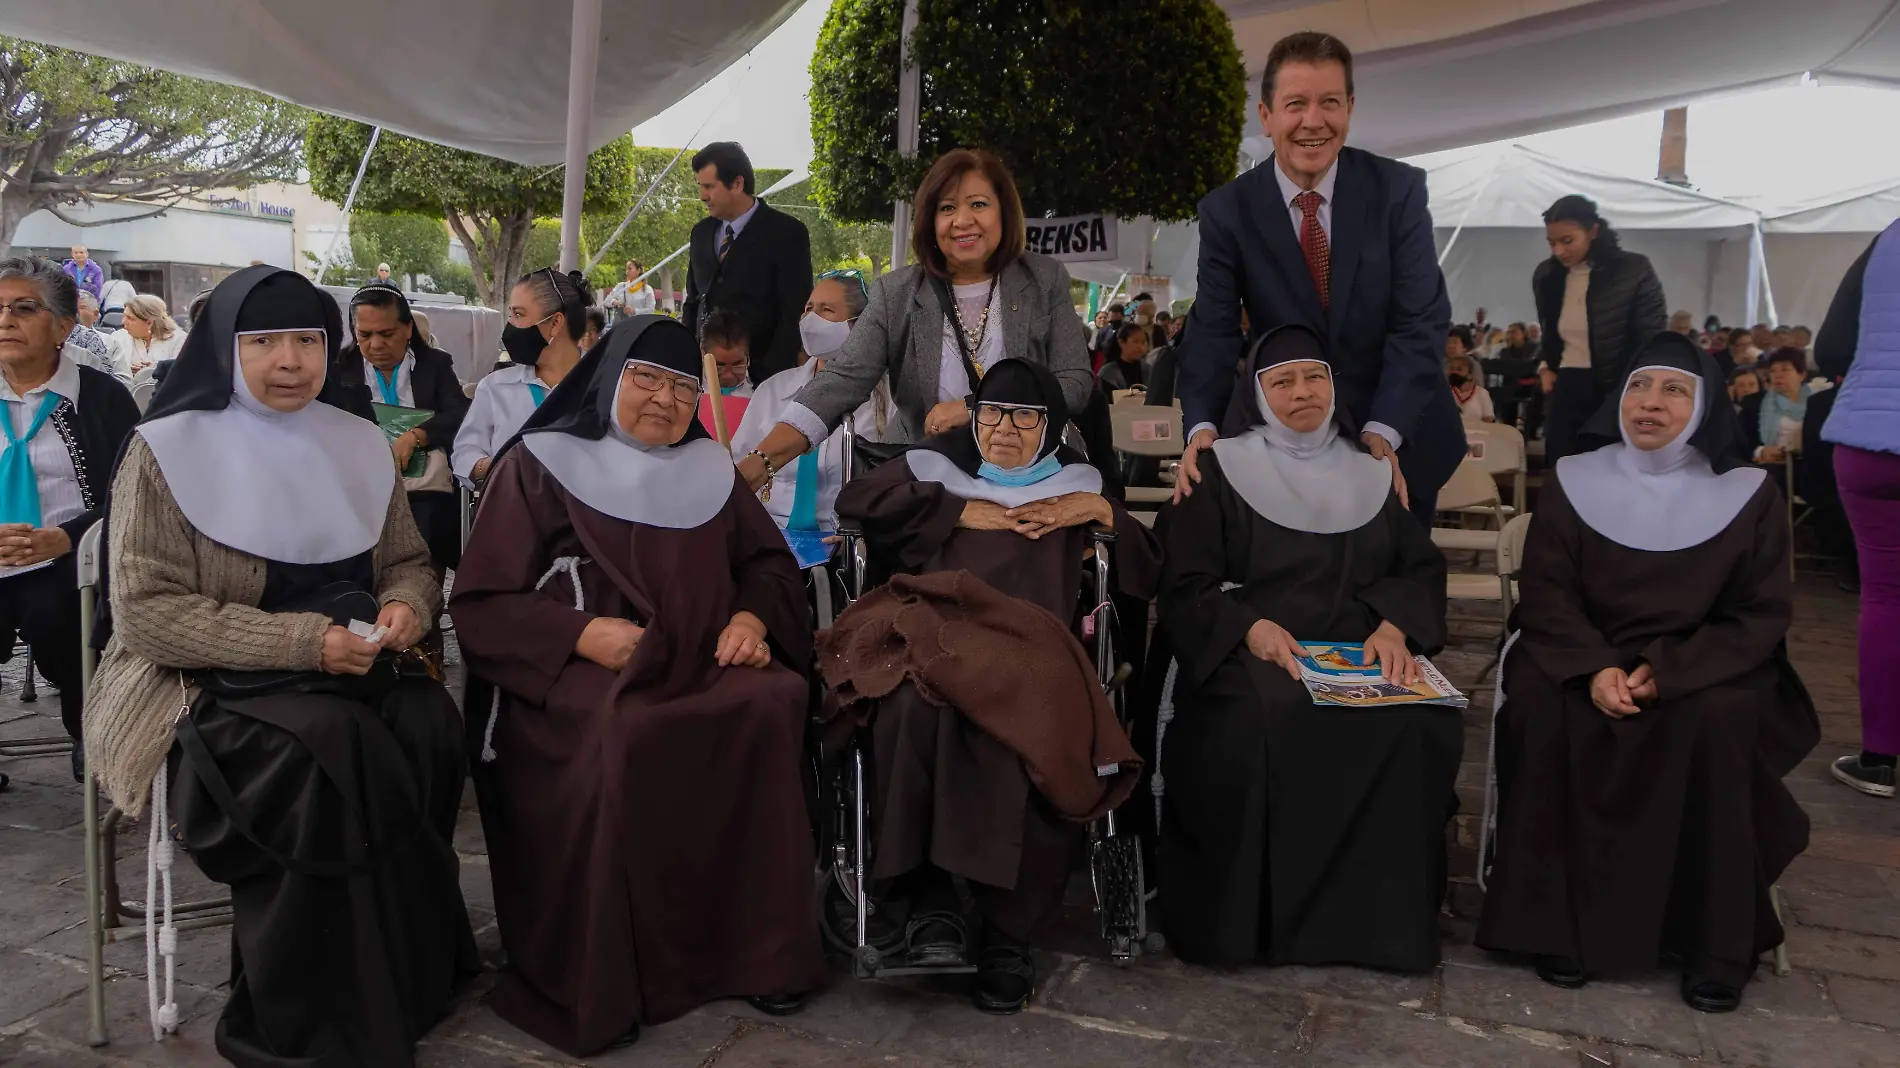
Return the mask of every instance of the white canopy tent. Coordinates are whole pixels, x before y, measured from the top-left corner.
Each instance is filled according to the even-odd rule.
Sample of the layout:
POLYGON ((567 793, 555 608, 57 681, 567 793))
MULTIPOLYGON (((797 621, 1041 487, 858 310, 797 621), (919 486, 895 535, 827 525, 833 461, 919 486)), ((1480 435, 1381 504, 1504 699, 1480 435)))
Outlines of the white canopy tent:
POLYGON ((1766 264, 1776 289, 1780 323, 1805 325, 1818 330, 1842 276, 1874 239, 1900 216, 1900 176, 1820 199, 1796 204, 1764 207, 1766 264))

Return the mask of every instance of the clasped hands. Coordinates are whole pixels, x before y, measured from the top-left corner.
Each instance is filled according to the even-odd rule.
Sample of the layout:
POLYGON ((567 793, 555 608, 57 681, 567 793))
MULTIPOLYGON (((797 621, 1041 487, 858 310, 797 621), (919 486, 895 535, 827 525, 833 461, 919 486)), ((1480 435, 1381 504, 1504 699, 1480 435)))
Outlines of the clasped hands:
POLYGON ((1597 709, 1613 719, 1620 719, 1637 714, 1643 710, 1641 706, 1654 703, 1659 695, 1652 667, 1644 661, 1632 672, 1626 672, 1618 667, 1603 668, 1593 676, 1590 685, 1590 697, 1597 709))
POLYGON ((958 527, 975 530, 1003 530, 1017 533, 1031 540, 1036 540, 1053 531, 1094 521, 1113 528, 1113 512, 1102 495, 1086 492, 1075 492, 1010 508, 983 500, 967 500, 958 521, 958 527))
POLYGON ((65 531, 58 527, 35 528, 27 523, 0 524, 0 567, 25 567, 52 560, 72 550, 72 541, 65 531))
MULTIPOLYGON (((615 672, 622 670, 632 658, 646 628, 617 617, 597 617, 588 623, 576 644, 576 654, 615 672)), ((755 614, 743 610, 734 614, 719 636, 715 652, 717 665, 762 668, 770 665, 771 655, 765 624, 755 614)))
MULTIPOLYGON (((1385 682, 1412 687, 1423 675, 1408 647, 1405 635, 1389 621, 1382 621, 1372 634, 1365 639, 1362 666, 1377 665, 1385 682)), ((1247 650, 1256 657, 1280 666, 1296 681, 1301 679, 1298 660, 1306 651, 1289 633, 1271 620, 1261 619, 1249 628, 1246 637, 1247 650)))
POLYGON ((320 666, 324 673, 342 675, 365 675, 370 671, 378 655, 384 650, 399 651, 413 646, 421 639, 423 631, 422 622, 413 608, 401 601, 391 601, 383 605, 376 621, 377 626, 387 629, 380 642, 369 642, 342 626, 332 625, 325 631, 320 666))

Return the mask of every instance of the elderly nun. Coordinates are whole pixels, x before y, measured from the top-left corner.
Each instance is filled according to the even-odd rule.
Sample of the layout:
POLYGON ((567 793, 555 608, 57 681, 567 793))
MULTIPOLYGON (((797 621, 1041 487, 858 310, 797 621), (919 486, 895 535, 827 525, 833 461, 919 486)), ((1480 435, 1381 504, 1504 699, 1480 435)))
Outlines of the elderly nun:
POLYGON ((433 665, 414 651, 440 604, 426 552, 378 427, 333 405, 337 382, 327 372, 339 343, 340 317, 333 301, 296 272, 256 265, 219 284, 117 468, 108 530, 113 630, 85 710, 87 750, 100 782, 118 807, 137 816, 171 753, 177 764, 169 811, 193 860, 212 880, 230 885, 233 905, 232 991, 215 1031, 218 1052, 243 1068, 330 1063, 409 1065, 415 1044, 446 1013, 456 986, 478 965, 451 843, 464 779, 459 716, 433 665))
POLYGON ((1681 335, 1662 332, 1640 349, 1620 391, 1584 430, 1601 448, 1562 459, 1545 488, 1526 543, 1516 635, 1501 668, 1504 699, 1497 722, 1498 848, 1477 944, 1532 955, 1540 978, 1560 987, 1581 987, 1593 976, 1646 972, 1666 954, 1680 960, 1684 1001, 1705 1013, 1733 1010, 1760 954, 1782 940, 1769 888, 1807 844, 1809 821, 1781 779, 1818 744, 1817 713, 1786 655, 1785 640, 1793 611, 1787 515, 1778 488, 1739 454, 1737 425, 1716 362, 1681 335))
POLYGON ((768 1014, 794 1013, 826 976, 815 919, 814 856, 801 779, 813 635, 800 574, 779 530, 696 419, 702 357, 689 328, 650 314, 621 322, 565 378, 494 464, 451 604, 467 663, 496 695, 475 711, 489 720, 482 755, 494 783, 483 803, 498 918, 510 962, 490 1002, 502 1017, 559 1049, 579 1056, 636 1039, 639 1026, 674 1019, 713 999, 744 996, 768 1014))

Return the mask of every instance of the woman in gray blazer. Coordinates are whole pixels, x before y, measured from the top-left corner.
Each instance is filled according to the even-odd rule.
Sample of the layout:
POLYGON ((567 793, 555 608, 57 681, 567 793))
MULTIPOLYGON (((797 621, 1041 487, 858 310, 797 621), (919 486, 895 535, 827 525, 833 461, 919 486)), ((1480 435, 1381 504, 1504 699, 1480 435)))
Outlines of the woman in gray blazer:
POLYGON ((1072 311, 1069 274, 1060 262, 1025 251, 1023 211, 1014 181, 999 159, 982 150, 954 149, 938 159, 921 184, 913 206, 911 244, 919 262, 888 273, 871 285, 869 301, 843 350, 792 399, 783 419, 737 467, 755 490, 832 431, 871 395, 879 380, 888 374, 898 415, 889 439, 908 442, 969 423, 968 399, 984 369, 1008 356, 1044 365, 1055 375, 1073 412, 1086 408, 1093 382, 1084 332, 1072 311))

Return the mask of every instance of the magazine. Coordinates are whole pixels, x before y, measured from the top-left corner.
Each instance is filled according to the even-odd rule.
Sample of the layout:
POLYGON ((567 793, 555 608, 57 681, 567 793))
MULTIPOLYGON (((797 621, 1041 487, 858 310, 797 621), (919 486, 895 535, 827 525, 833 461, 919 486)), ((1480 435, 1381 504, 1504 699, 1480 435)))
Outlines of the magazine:
POLYGON ((1468 705, 1467 697, 1450 684, 1440 671, 1424 655, 1414 657, 1422 672, 1421 679, 1410 687, 1385 681, 1377 664, 1363 664, 1365 652, 1362 643, 1300 642, 1307 654, 1298 660, 1302 678, 1316 705, 1364 708, 1398 704, 1428 704, 1462 708, 1468 705))
POLYGON ((832 546, 824 543, 823 539, 834 532, 826 530, 799 530, 783 529, 782 531, 801 571, 827 562, 831 554, 832 546))

